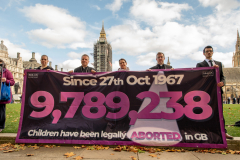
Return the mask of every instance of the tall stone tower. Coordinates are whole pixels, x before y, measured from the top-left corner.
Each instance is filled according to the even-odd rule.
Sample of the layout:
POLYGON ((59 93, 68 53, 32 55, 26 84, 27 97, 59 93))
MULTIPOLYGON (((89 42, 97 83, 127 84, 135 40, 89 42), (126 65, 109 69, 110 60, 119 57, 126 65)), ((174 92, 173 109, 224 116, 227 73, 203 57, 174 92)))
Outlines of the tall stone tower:
POLYGON ((235 47, 235 53, 233 53, 232 62, 233 67, 240 67, 240 40, 239 33, 237 30, 237 39, 235 47))
POLYGON ((99 40, 96 41, 98 42, 94 44, 94 51, 93 55, 94 61, 94 67, 98 73, 99 72, 112 71, 112 49, 111 45, 107 42, 106 35, 104 28, 104 22, 102 22, 102 31, 101 29, 99 40))

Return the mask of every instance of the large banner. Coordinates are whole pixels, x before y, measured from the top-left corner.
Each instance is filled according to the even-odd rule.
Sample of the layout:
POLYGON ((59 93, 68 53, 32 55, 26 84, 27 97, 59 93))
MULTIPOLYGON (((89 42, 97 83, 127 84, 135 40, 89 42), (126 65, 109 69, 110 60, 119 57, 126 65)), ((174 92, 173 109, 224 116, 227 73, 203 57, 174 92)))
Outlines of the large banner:
POLYGON ((79 73, 75 73, 71 74, 62 72, 34 70, 25 70, 24 86, 22 100, 21 116, 19 126, 16 143, 57 143, 80 144, 124 145, 176 146, 181 147, 222 148, 226 148, 227 146, 224 129, 221 98, 221 90, 217 85, 219 74, 218 68, 211 68, 196 68, 167 70, 137 71, 105 72, 95 74, 79 73))

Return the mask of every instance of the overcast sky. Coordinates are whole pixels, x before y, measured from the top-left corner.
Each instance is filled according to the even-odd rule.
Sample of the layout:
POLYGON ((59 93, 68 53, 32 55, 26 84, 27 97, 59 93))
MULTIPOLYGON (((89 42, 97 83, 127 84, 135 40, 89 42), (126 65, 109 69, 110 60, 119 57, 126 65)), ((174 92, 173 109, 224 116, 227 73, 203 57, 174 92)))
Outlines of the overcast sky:
MULTIPOLYGON (((222 62, 225 67, 232 67, 232 56, 235 51, 235 45, 237 38, 237 31, 240 27, 240 0, 150 0, 56 0, 1 0, 0 11, 0 40, 3 40, 8 49, 10 57, 15 58, 20 51, 22 58, 27 61, 31 58, 32 52, 36 52, 36 59, 40 61, 40 55, 45 54, 49 56, 53 66, 58 65, 59 71, 62 66, 66 71, 80 66, 80 59, 82 54, 88 54, 93 53, 93 46, 99 38, 103 20, 107 37, 107 41, 112 45, 113 51, 113 71, 119 68, 118 60, 123 57, 127 60, 130 70, 145 70, 156 64, 155 54, 160 51, 165 53, 166 59, 169 57, 171 64, 174 68, 186 68, 195 67, 198 62, 205 60, 201 50, 207 45, 212 45, 214 48, 214 59, 222 62)), ((93 58, 91 55, 89 63, 93 63, 93 58)))

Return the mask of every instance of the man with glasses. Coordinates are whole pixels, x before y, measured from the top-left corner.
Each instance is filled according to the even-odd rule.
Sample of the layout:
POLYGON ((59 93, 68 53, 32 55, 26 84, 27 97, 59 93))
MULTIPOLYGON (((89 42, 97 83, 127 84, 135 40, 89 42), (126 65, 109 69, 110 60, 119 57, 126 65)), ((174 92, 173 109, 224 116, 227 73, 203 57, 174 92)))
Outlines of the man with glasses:
POLYGON ((46 55, 42 55, 41 58, 41 66, 40 66, 36 69, 45 70, 55 70, 53 68, 47 65, 49 61, 48 58, 48 56, 46 55))
MULTIPOLYGON (((220 82, 216 85, 219 87, 221 87, 221 96, 223 93, 222 87, 225 85, 225 78, 223 74, 222 67, 222 63, 218 61, 213 60, 212 58, 214 51, 213 53, 213 49, 212 46, 206 46, 203 51, 203 55, 204 55, 206 59, 203 62, 197 63, 196 67, 217 67, 219 68, 220 78, 220 82)), ((233 139, 233 137, 228 134, 227 135, 227 130, 225 129, 226 134, 226 138, 229 139, 233 139)), ((224 121, 224 127, 225 125, 225 119, 224 121)))

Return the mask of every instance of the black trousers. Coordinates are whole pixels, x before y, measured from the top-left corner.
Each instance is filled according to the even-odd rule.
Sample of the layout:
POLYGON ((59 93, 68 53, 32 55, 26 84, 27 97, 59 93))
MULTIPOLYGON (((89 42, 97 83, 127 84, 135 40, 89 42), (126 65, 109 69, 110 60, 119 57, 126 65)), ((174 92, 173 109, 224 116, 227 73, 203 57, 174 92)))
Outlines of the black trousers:
MULTIPOLYGON (((225 133, 227 133, 227 131, 225 127, 225 120, 223 115, 223 119, 224 125, 225 133)), ((223 97, 222 96, 223 92, 221 95, 222 102, 221 106, 222 104, 222 112, 223 110, 223 97)))
POLYGON ((5 127, 6 113, 5 114, 6 108, 6 104, 0 104, 0 129, 4 129, 5 127))

